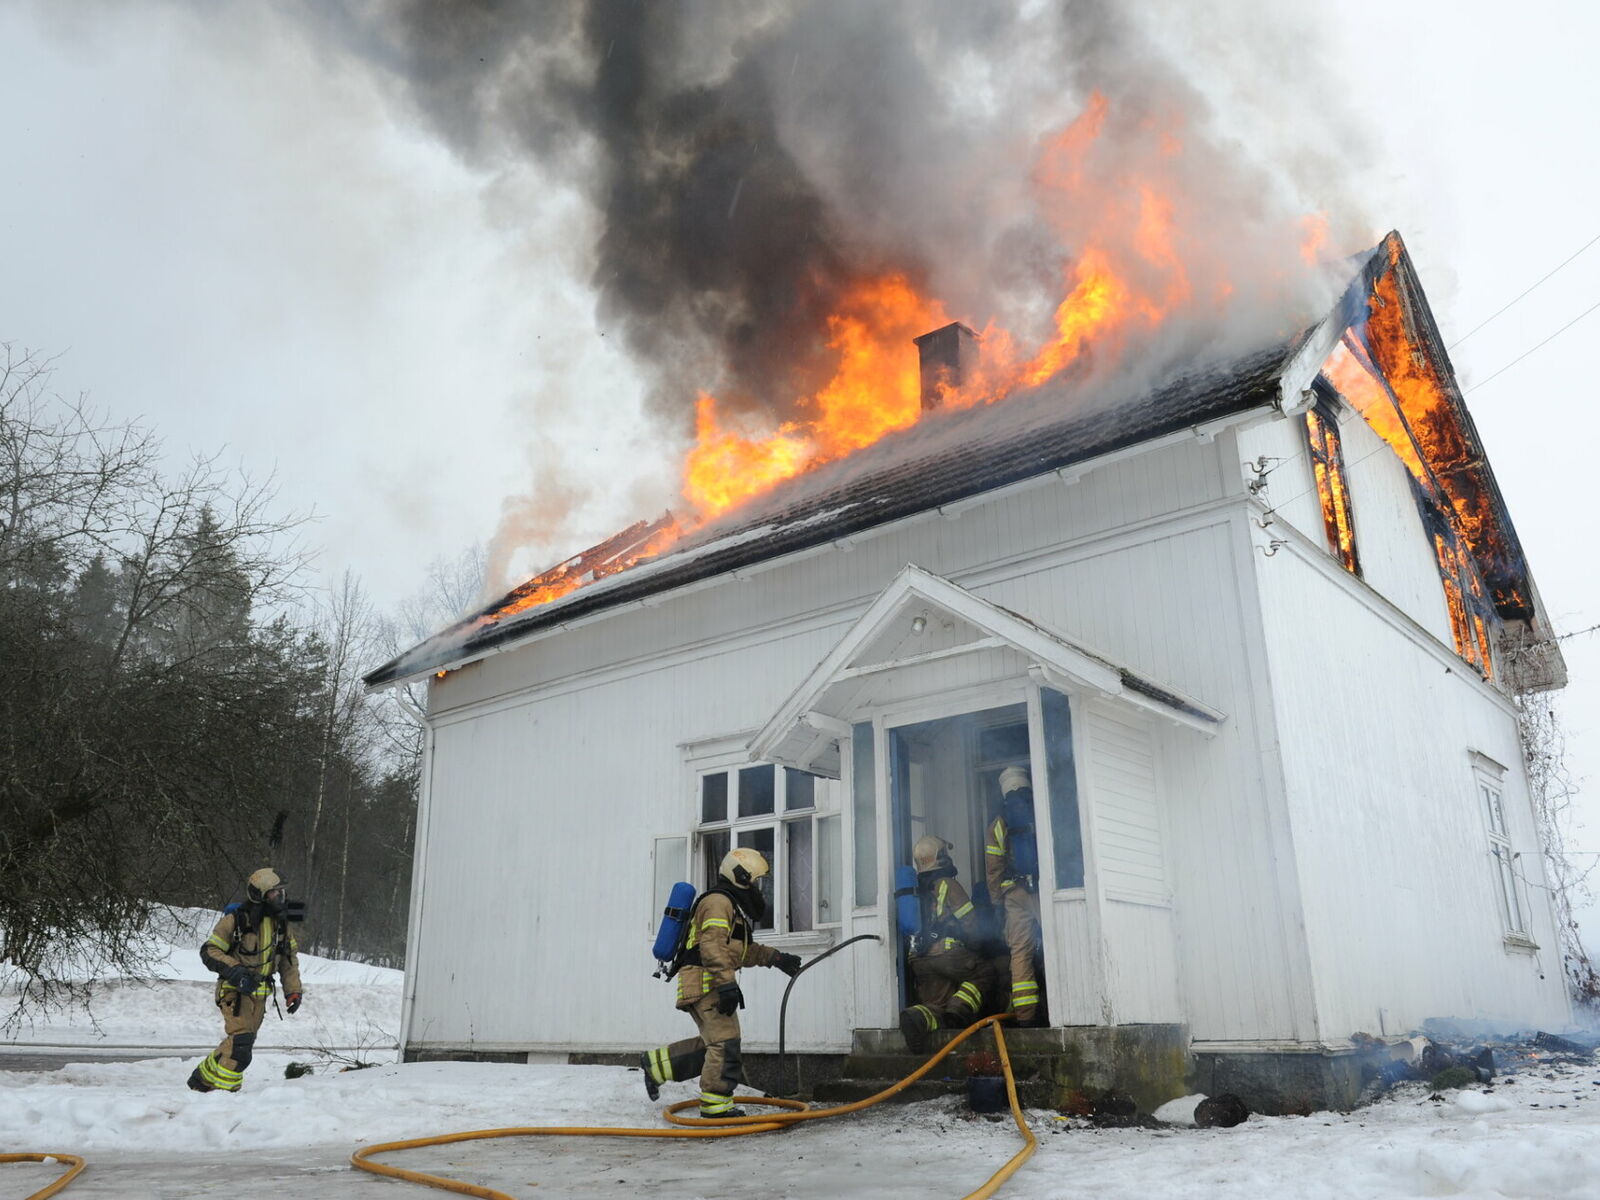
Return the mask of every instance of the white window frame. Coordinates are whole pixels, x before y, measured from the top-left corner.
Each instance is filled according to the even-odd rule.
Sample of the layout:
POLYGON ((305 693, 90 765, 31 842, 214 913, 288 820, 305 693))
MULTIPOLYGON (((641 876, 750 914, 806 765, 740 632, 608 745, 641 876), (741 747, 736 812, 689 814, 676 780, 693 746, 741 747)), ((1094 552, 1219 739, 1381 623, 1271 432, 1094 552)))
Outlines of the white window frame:
MULTIPOLYGON (((841 891, 835 906, 839 911, 822 920, 821 851, 826 822, 833 819, 842 836, 840 784, 835 780, 806 771, 814 780, 813 807, 786 811, 786 773, 797 770, 780 764, 753 762, 743 756, 719 755, 690 763, 690 796, 692 827, 690 836, 691 880, 703 891, 714 882, 704 856, 707 835, 727 834, 730 846, 737 846, 740 833, 769 828, 773 830, 771 927, 760 930, 761 941, 779 945, 828 938, 843 925, 846 880, 838 880, 841 891), (812 841, 811 866, 812 928, 801 930, 789 930, 789 832, 802 823, 810 828, 812 841), (773 768, 774 803, 772 812, 742 817, 738 815, 740 772, 764 766, 773 768), (720 773, 727 776, 727 817, 719 821, 701 821, 703 779, 720 773)), ((840 870, 842 876, 846 862, 841 841, 840 870)))
POLYGON ((1529 906, 1521 888, 1516 863, 1518 855, 1514 849, 1505 816, 1504 767, 1475 751, 1472 755, 1475 802, 1484 825, 1488 846, 1488 853, 1504 940, 1514 946, 1530 946, 1534 944, 1529 927, 1529 906))

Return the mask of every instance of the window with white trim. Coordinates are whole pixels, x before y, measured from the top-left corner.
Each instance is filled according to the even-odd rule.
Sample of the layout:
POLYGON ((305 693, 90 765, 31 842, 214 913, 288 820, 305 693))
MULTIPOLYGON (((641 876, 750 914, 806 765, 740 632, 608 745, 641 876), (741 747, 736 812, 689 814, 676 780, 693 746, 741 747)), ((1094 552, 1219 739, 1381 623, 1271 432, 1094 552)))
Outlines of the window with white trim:
POLYGON ((832 780, 791 768, 764 763, 701 771, 697 778, 698 824, 695 837, 700 888, 712 886, 722 859, 733 847, 750 847, 762 852, 773 869, 764 887, 769 914, 756 928, 780 933, 803 933, 841 923, 842 885, 841 829, 836 785, 832 780))
POLYGON ((1526 911, 1517 884, 1516 856, 1513 851, 1505 819, 1503 797, 1499 780, 1479 768, 1474 773, 1479 803, 1485 823, 1499 906, 1505 933, 1508 937, 1528 938, 1526 911))

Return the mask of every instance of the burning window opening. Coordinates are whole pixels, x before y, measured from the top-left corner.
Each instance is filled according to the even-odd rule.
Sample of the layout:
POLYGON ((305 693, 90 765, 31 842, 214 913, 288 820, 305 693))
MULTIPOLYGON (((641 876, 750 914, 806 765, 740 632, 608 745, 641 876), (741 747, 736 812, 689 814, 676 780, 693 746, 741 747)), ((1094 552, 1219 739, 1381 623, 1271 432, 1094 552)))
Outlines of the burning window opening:
POLYGON ((1319 398, 1317 404, 1305 414, 1307 438, 1318 492, 1320 498, 1329 548, 1348 571, 1359 577, 1361 573, 1356 547, 1346 468, 1338 426, 1336 403, 1326 385, 1318 386, 1319 398))
MULTIPOLYGON (((1495 492, 1472 427, 1426 313, 1425 301, 1401 265, 1404 248, 1395 234, 1383 244, 1362 308, 1322 366, 1322 381, 1353 407, 1407 467, 1424 525, 1433 542, 1457 654, 1487 679, 1494 677, 1490 630, 1498 632, 1506 621, 1529 621, 1535 614, 1526 590, 1526 572, 1508 519, 1495 492)), ((1328 502, 1333 487, 1317 474, 1326 522, 1339 514, 1328 502)))

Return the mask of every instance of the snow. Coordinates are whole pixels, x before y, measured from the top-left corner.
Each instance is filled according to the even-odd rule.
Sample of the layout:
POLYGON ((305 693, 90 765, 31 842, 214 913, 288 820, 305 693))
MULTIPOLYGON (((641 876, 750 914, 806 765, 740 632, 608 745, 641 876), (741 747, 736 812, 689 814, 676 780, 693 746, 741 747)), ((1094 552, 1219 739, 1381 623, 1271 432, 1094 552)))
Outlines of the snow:
MULTIPOLYGON (((144 946, 151 964, 148 974, 132 977, 109 973, 93 979, 88 1004, 46 1013, 30 1010, 16 1027, 4 1030, 4 1045, 187 1048, 214 1045, 221 1037, 214 992, 216 976, 199 961, 199 947, 221 914, 203 909, 170 909, 159 912, 144 946)), ((300 1012, 280 1023, 271 1007, 261 1034, 262 1046, 331 1047, 394 1046, 398 1034, 402 977, 401 971, 301 954, 300 961, 305 1000, 300 1012)), ((21 980, 14 970, 0 968, 0 1019, 12 1012, 21 980)), ((75 977, 85 983, 84 970, 75 977)))
MULTIPOLYGON (((352 1174, 345 1161, 359 1145, 465 1130, 537 1125, 655 1127, 663 1104, 694 1095, 692 1085, 668 1085, 659 1104, 646 1100, 638 1071, 618 1067, 457 1063, 398 1064, 392 1049, 346 1053, 380 1065, 345 1072, 326 1054, 293 1051, 294 1044, 330 1046, 362 1020, 393 1035, 401 993, 399 972, 306 958, 306 1007, 281 1025, 270 1015, 242 1094, 192 1094, 183 1084, 199 1054, 175 1048, 213 1045, 221 1031, 193 947, 175 930, 159 980, 100 980, 90 1010, 55 1015, 12 1037, 0 1059, 0 1146, 9 1151, 83 1154, 91 1165, 66 1196, 206 1195, 220 1172, 310 1200, 391 1193, 394 1183, 352 1174), (52 1052, 64 1065, 52 1072, 7 1069, 15 1054, 50 1043, 73 1047, 52 1052), (96 1061, 95 1053, 135 1044, 174 1047, 168 1056, 128 1062, 96 1061), (284 1069, 292 1061, 314 1061, 315 1073, 289 1080, 284 1069)), ((1099 1128, 1046 1110, 1027 1113, 1041 1149, 999 1193, 1010 1200, 1233 1197, 1390 1198, 1430 1196, 1600 1198, 1600 1060, 1585 1062, 1536 1062, 1486 1085, 1434 1095, 1424 1084, 1405 1083, 1366 1109, 1296 1118, 1254 1116, 1234 1129, 1194 1129, 1195 1094, 1159 1109, 1164 1128, 1099 1128)), ((458 1177, 520 1196, 563 1193, 725 1196, 750 1190, 795 1197, 960 1195, 978 1186, 1018 1148, 1011 1119, 974 1116, 955 1097, 911 1105, 888 1105, 739 1144, 558 1138, 498 1140, 396 1153, 386 1161, 458 1177)), ((48 1182, 55 1167, 0 1164, 0 1195, 23 1194, 48 1182)))
MULTIPOLYGON (((1377 1104, 1353 1113, 1278 1118, 1254 1116, 1236 1129, 1098 1129, 1044 1110, 1028 1113, 1041 1150, 1000 1193, 1021 1200, 1081 1194, 1104 1198, 1242 1196, 1352 1197, 1479 1196, 1595 1197, 1600 1191, 1600 1068, 1556 1065, 1434 1100, 1424 1085, 1408 1084, 1377 1104)), ((189 1060, 75 1064, 53 1073, 0 1072, 0 1146, 84 1153, 92 1161, 167 1154, 173 1162, 239 1148, 245 1121, 250 1151, 327 1149, 307 1157, 334 1163, 359 1145, 459 1130, 527 1125, 651 1126, 660 1121, 635 1072, 618 1067, 452 1063, 399 1064, 285 1080, 286 1054, 258 1054, 241 1095, 188 1093, 182 1086, 189 1060)), ((862 1114, 761 1138, 762 1175, 793 1196, 959 1194, 976 1186, 1018 1148, 1011 1121, 970 1116, 954 1098, 905 1106, 882 1105, 862 1114), (831 1173, 843 1167, 855 1172, 852 1183, 831 1173)), ((391 1156, 400 1165, 447 1171, 523 1195, 527 1180, 567 1187, 592 1174, 628 1163, 674 1185, 650 1187, 657 1197, 725 1194, 748 1181, 746 1147, 731 1153, 667 1144, 562 1140, 513 1140, 391 1156)), ((668 1085, 662 1103, 692 1095, 688 1085, 668 1085)))

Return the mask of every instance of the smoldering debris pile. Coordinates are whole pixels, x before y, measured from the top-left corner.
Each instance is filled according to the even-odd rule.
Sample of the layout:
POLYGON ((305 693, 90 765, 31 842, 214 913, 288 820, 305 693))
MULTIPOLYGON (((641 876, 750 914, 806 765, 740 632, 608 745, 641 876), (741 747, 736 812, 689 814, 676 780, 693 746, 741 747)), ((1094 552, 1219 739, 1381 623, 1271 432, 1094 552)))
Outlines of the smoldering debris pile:
POLYGON ((1500 1076, 1516 1074, 1557 1064, 1589 1065, 1596 1061, 1600 1034, 1571 1034, 1563 1036, 1540 1031, 1523 1031, 1509 1034, 1466 1023, 1441 1021, 1427 1023, 1424 1031, 1408 1038, 1379 1038, 1360 1032, 1350 1035, 1362 1056, 1369 1089, 1377 1093, 1403 1082, 1420 1081, 1440 1090, 1489 1083, 1500 1076))

